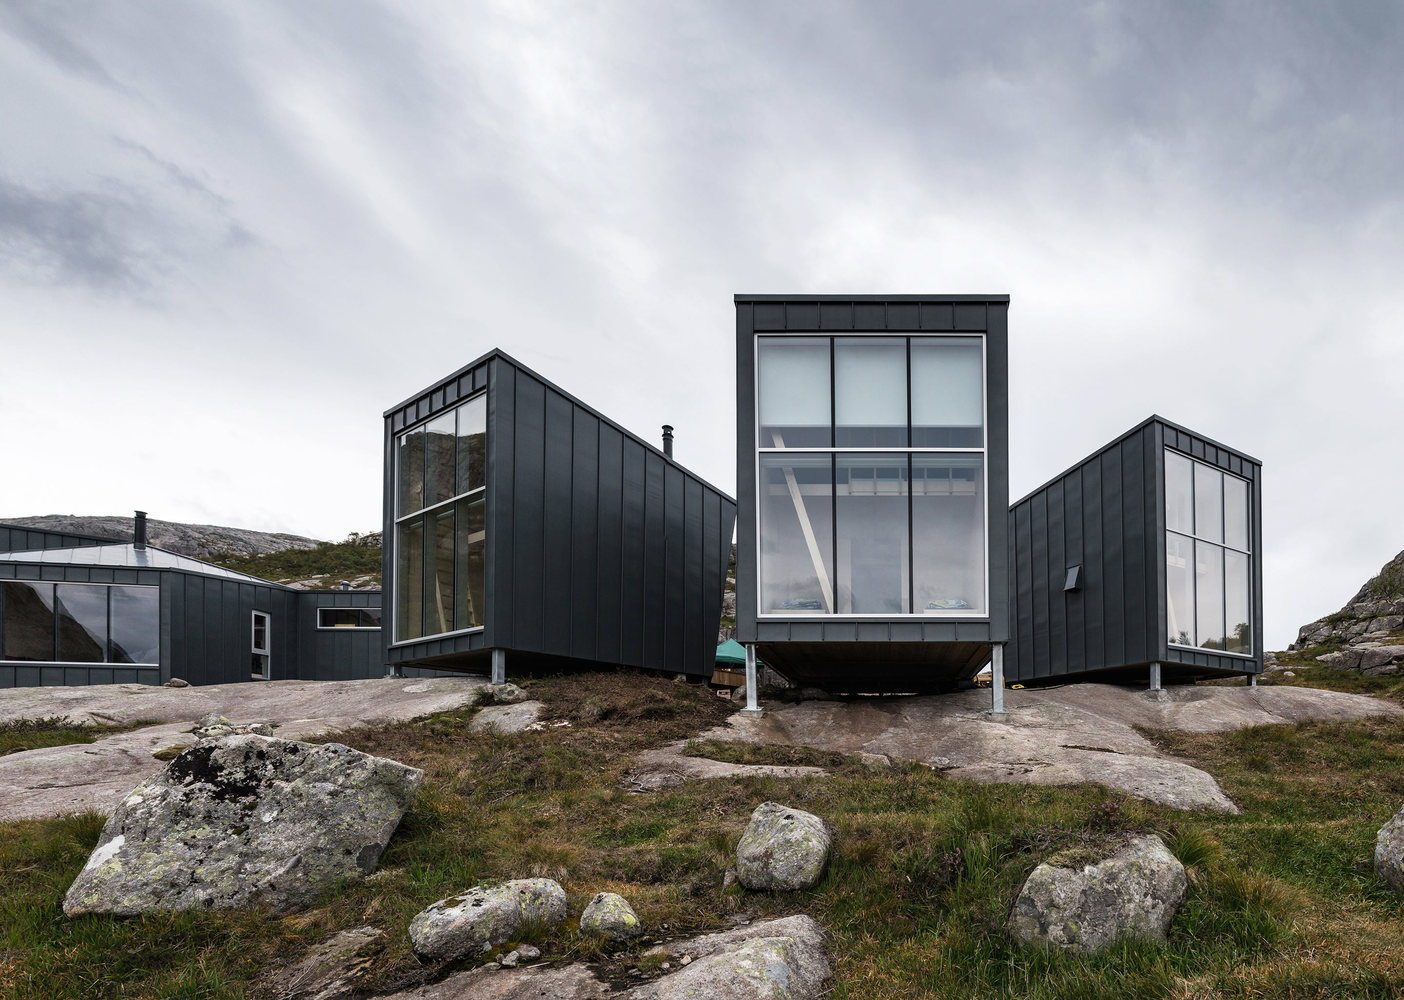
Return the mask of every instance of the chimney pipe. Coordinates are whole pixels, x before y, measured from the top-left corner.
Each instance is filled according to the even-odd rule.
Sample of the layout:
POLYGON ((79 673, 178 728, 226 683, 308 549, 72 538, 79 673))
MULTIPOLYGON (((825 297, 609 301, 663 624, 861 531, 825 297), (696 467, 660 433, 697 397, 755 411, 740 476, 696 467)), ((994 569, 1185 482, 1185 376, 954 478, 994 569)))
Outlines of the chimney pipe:
POLYGON ((134 526, 134 548, 137 550, 144 550, 147 546, 147 523, 146 525, 147 512, 139 510, 135 511, 134 526))
POLYGON ((664 455, 671 459, 673 456, 673 425, 662 425, 663 449, 664 455))

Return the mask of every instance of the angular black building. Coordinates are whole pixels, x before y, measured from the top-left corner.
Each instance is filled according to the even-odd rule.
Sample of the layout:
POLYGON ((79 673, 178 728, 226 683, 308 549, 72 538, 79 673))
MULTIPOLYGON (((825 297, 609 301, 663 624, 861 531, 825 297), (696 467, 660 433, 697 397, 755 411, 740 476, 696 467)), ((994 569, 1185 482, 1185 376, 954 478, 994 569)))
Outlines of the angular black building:
POLYGON ((391 669, 447 669, 504 675, 509 662, 535 668, 571 661, 633 666, 703 677, 711 674, 736 509, 734 501, 665 454, 496 349, 385 412, 384 579, 389 623, 386 658, 391 669))
POLYGON ((1007 679, 1027 684, 1082 679, 1108 680, 1187 681, 1202 677, 1244 675, 1251 680, 1262 671, 1261 462, 1155 415, 1014 504, 1008 513, 1013 632, 1005 665, 1007 679))
POLYGON ((145 544, 144 516, 138 515, 132 541, 0 525, 0 641, 0 687, 118 683, 163 683, 175 676, 195 685, 273 679, 351 679, 383 676, 379 591, 300 591, 145 544))
POLYGON ((1008 484, 1007 295, 736 295, 738 501, 737 639, 791 680, 836 691, 898 692, 942 690, 998 661, 1008 634, 1006 545, 1008 484))

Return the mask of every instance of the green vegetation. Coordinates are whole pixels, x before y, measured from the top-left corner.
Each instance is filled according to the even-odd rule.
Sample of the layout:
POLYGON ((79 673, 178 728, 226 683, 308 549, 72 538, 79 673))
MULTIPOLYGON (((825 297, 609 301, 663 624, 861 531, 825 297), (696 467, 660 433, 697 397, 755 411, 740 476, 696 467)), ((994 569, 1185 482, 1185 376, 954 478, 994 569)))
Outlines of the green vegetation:
MULTIPOLYGON (((658 793, 630 794, 623 783, 636 752, 716 726, 734 708, 697 687, 624 672, 550 677, 524 684, 564 726, 516 736, 470 733, 466 724, 476 708, 337 737, 342 742, 427 769, 427 782, 371 879, 294 918, 212 912, 128 919, 61 917, 61 896, 96 841, 102 820, 95 816, 5 824, 0 839, 0 996, 7 998, 239 997, 253 991, 261 970, 289 962, 335 930, 370 923, 388 932, 364 989, 404 988, 445 972, 413 958, 405 931, 410 917, 428 903, 487 879, 545 875, 562 881, 575 916, 597 890, 620 891, 653 929, 667 922, 673 935, 715 929, 732 913, 811 913, 831 930, 836 972, 832 998, 1153 998, 1173 997, 1394 998, 1404 989, 1404 898, 1391 894, 1369 866, 1375 831, 1404 801, 1404 720, 1256 728, 1232 734, 1156 734, 1167 749, 1210 770, 1244 810, 1239 816, 1174 811, 1091 787, 1065 789, 957 782, 916 764, 870 769, 839 753, 692 743, 692 748, 748 762, 821 764, 829 778, 698 781, 658 793), (1003 932, 1012 895, 1033 865, 1057 852, 1075 859, 1128 830, 1158 830, 1191 871, 1191 890, 1165 945, 1131 941, 1097 957, 1014 949, 1003 932), (824 879, 812 893, 756 894, 721 886, 750 810, 771 798, 823 815, 836 830, 835 854, 824 879)), ((556 931, 532 935, 549 957, 600 959, 611 977, 637 966, 644 946, 612 957, 568 923, 556 931)))
POLYGON ((369 576, 373 578, 375 586, 379 586, 381 577, 381 549, 378 535, 352 535, 342 542, 322 542, 314 549, 290 549, 252 556, 229 554, 211 556, 207 561, 234 571, 277 582, 286 582, 323 577, 314 589, 336 589, 341 581, 369 576))
POLYGON ((102 737, 128 731, 157 723, 146 721, 125 725, 99 726, 77 726, 60 717, 49 717, 35 720, 15 720, 0 723, 0 756, 22 751, 57 746, 92 743, 102 737))

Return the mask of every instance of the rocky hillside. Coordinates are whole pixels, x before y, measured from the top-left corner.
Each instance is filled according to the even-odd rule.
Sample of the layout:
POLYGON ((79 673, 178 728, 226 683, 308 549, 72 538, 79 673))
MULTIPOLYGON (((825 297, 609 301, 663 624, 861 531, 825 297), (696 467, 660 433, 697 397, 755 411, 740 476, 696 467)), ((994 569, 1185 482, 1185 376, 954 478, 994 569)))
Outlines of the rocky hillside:
POLYGON ((1383 567, 1340 611, 1303 626, 1292 649, 1312 652, 1315 659, 1331 667, 1356 670, 1373 675, 1394 674, 1404 668, 1404 551, 1383 567))
MULTIPOLYGON (((211 525, 187 524, 148 519, 148 540, 153 546, 204 560, 217 555, 253 556, 293 549, 316 549, 319 540, 301 536, 211 525)), ((129 516, 95 516, 45 515, 22 517, 0 517, 0 522, 59 531, 65 531, 111 538, 118 541, 132 541, 133 519, 129 516)))

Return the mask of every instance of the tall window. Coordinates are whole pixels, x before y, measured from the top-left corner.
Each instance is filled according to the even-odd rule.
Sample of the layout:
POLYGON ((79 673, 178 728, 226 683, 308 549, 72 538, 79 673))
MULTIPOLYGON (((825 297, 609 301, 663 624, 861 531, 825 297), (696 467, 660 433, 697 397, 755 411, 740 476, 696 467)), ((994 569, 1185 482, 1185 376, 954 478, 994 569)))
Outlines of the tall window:
POLYGON ((982 336, 870 336, 834 337, 759 336, 757 343, 757 462, 760 614, 765 615, 981 615, 987 611, 984 360, 982 336))
POLYGON ((0 659, 12 661, 157 665, 159 661, 159 587, 140 585, 102 585, 6 581, 0 585, 0 659))
POLYGON ((483 625, 486 480, 486 394, 482 394, 400 435, 396 440, 395 637, 398 642, 471 628, 483 625))
POLYGON ((1252 566, 1249 485, 1245 480, 1167 449, 1165 453, 1167 585, 1167 618, 1169 642, 1176 645, 1247 654, 1252 654, 1252 566))

